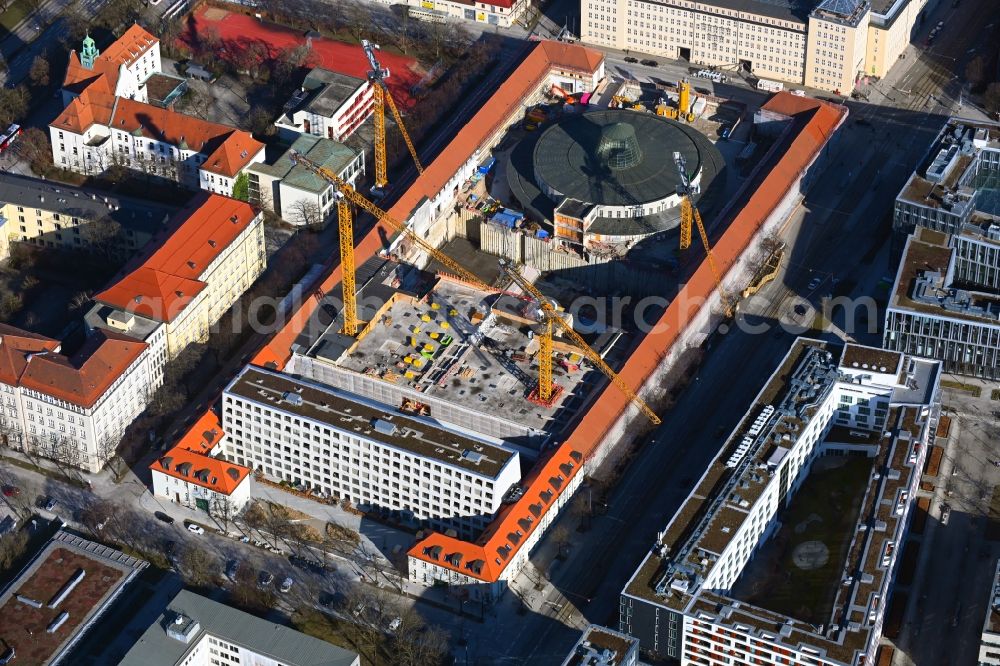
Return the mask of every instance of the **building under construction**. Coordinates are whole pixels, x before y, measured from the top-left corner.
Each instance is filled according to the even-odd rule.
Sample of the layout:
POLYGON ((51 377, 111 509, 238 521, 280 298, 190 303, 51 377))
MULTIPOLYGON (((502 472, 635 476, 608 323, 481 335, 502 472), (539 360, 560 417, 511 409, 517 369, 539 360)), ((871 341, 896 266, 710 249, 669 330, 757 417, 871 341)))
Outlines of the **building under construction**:
MULTIPOLYGON (((388 438, 394 421, 408 418, 518 453, 523 467, 518 483, 503 493, 503 506, 477 537, 440 531, 426 534, 409 550, 409 577, 414 582, 460 586, 473 600, 495 601, 524 564, 532 548, 571 497, 589 465, 595 465, 621 439, 624 425, 649 409, 634 393, 647 394, 681 349, 700 345, 719 322, 720 279, 734 284, 750 277, 747 249, 776 228, 794 206, 847 110, 810 99, 778 94, 766 106, 775 118, 773 143, 764 166, 749 177, 734 201, 729 221, 713 238, 715 265, 691 262, 685 281, 649 332, 631 341, 612 329, 598 329, 584 341, 566 314, 553 319, 554 303, 514 270, 504 269, 516 288, 498 282, 489 287, 449 258, 438 271, 439 248, 454 237, 461 189, 490 158, 494 148, 554 84, 571 91, 592 90, 604 77, 603 56, 582 46, 541 41, 443 149, 352 248, 357 261, 348 272, 334 260, 321 277, 303 283, 304 300, 282 310, 284 324, 252 359, 253 366, 380 406, 378 419, 362 422, 343 407, 344 426, 374 440, 388 438), (532 386, 540 387, 543 358, 551 359, 552 382, 560 388, 548 403, 530 400, 532 386), (357 331, 345 333, 341 303, 346 290, 356 299, 357 331), (690 303, 705 304, 693 312, 690 303)), ((697 138, 663 120, 653 119, 683 159, 654 163, 653 175, 687 186, 694 180, 705 194, 711 176, 697 138)), ((646 141, 633 142, 614 114, 609 114, 596 133, 593 153, 625 174, 650 158, 646 141)), ((371 485, 371 472, 331 453, 332 473, 349 476, 352 502, 371 485)), ((284 404, 283 412, 304 408, 306 392, 291 388, 252 399, 284 404)), ((466 465, 477 454, 444 442, 425 457, 460 456, 466 465)), ((282 468, 279 478, 308 488, 305 475, 314 465, 302 463, 301 474, 282 468)), ((442 505, 441 523, 448 522, 447 510, 463 516, 464 506, 442 505)), ((331 408, 317 393, 307 401, 318 411, 331 408)), ((407 452, 387 453, 393 464, 406 465, 407 452)), ((672 197, 665 184, 650 202, 672 197)), ((610 262, 629 272, 627 262, 610 262)), ((561 187, 554 174, 548 186, 561 187)))

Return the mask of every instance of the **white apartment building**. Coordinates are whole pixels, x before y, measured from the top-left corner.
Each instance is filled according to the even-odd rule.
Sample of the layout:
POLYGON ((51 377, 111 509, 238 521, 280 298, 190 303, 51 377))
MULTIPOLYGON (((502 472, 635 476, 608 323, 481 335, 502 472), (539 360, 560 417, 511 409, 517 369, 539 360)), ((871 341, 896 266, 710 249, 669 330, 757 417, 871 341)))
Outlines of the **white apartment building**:
POLYGON ((152 335, 157 327, 162 324, 166 358, 173 358, 189 344, 206 341, 211 328, 262 273, 266 264, 262 215, 247 203, 215 194, 203 193, 177 214, 176 228, 152 242, 153 246, 142 263, 94 297, 96 304, 89 315, 92 327, 99 326, 144 339, 152 335))
POLYGON ((304 134, 298 136, 289 149, 271 164, 261 162, 250 165, 247 170, 250 202, 277 214, 287 223, 297 226, 320 226, 329 221, 336 213, 336 189, 334 185, 300 164, 296 164, 290 157, 293 152, 304 156, 313 162, 336 173, 353 187, 364 174, 364 153, 336 141, 304 134))
POLYGON ((374 91, 367 80, 316 67, 307 74, 300 88, 285 105, 282 114, 274 123, 283 138, 294 140, 300 133, 341 142, 347 139, 372 113, 374 102, 374 91))
POLYGON ((61 355, 61 342, 0 324, 0 348, 5 350, 0 361, 0 395, 4 404, 0 416, 0 436, 8 447, 32 452, 90 472, 98 472, 114 453, 125 429, 145 408, 149 398, 162 382, 162 361, 148 344, 108 331, 97 331, 91 335, 80 350, 70 358, 61 355))
POLYGON ((476 437, 350 394, 250 366, 234 379, 223 394, 222 426, 226 433, 220 447, 228 460, 252 468, 272 480, 285 481, 355 505, 366 511, 386 510, 402 521, 471 536, 479 533, 501 508, 505 495, 520 479, 519 454, 494 441, 476 437))
POLYGON ((241 511, 251 499, 253 479, 248 468, 229 462, 218 456, 222 450, 221 444, 226 435, 215 412, 209 408, 191 427, 172 448, 150 465, 153 494, 190 508, 204 511, 214 516, 221 516, 228 521, 241 511))
POLYGON ((780 3, 761 0, 581 0, 581 39, 586 43, 691 62, 730 71, 742 70, 759 77, 806 85, 847 94, 861 75, 884 76, 903 52, 928 0, 877 0, 873 4, 863 0, 824 0, 813 8, 800 3, 780 3))
POLYGON ((769 663, 812 663, 824 666, 869 664, 877 650, 885 611, 927 450, 933 437, 939 409, 940 364, 884 350, 847 344, 837 360, 823 342, 800 339, 765 385, 749 412, 666 528, 622 592, 619 629, 640 639, 643 650, 687 664, 707 664, 718 651, 750 662, 760 658, 769 663), (852 530, 843 583, 837 584, 830 622, 820 629, 734 596, 733 589, 748 563, 779 526, 778 513, 793 502, 814 461, 822 455, 854 455, 872 458, 875 468, 863 495, 858 529, 852 530))
POLYGON ((357 654, 286 627, 257 617, 186 590, 180 590, 169 602, 121 660, 118 666, 218 666, 227 665, 280 666, 360 666, 360 658, 357 654))

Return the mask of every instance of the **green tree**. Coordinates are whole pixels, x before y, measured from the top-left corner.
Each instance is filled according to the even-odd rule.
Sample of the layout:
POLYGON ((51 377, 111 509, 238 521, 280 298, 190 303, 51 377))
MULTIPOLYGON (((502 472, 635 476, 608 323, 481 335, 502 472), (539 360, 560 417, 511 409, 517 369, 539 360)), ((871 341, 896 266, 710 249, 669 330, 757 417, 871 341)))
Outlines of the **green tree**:
POLYGON ((249 185, 247 173, 241 172, 234 181, 232 197, 242 201, 249 201, 249 185))

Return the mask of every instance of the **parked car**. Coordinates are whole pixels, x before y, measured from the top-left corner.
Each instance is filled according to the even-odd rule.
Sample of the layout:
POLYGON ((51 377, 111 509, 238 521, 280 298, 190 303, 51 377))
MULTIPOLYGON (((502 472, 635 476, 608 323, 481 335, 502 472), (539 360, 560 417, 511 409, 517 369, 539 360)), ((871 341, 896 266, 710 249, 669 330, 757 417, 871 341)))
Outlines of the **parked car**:
POLYGON ((401 625, 402 620, 400 616, 395 617, 389 622, 388 627, 389 632, 393 633, 397 631, 401 625))
POLYGON ((199 534, 200 535, 205 533, 205 529, 201 526, 195 523, 188 523, 186 526, 189 531, 195 534, 199 534))
POLYGON ((811 280, 808 285, 808 290, 814 290, 818 288, 822 282, 822 278, 816 277, 811 280))
POLYGON ((238 560, 232 559, 227 562, 225 570, 225 576, 231 580, 235 580, 239 565, 238 560))
POLYGON ((154 517, 163 522, 169 524, 175 523, 175 519, 167 514, 161 511, 154 512, 154 517))
POLYGON ((293 579, 290 577, 285 577, 281 583, 278 590, 282 593, 288 593, 294 583, 293 579))
POLYGON ((265 570, 266 571, 261 571, 258 577, 258 587, 265 588, 273 582, 274 578, 273 574, 265 570))
POLYGON ((50 496, 46 496, 42 505, 43 510, 51 512, 58 506, 58 501, 54 498, 50 496))
POLYGON ((945 502, 941 507, 941 514, 940 516, 942 525, 947 525, 949 520, 951 511, 951 507, 945 502))
POLYGON ((624 59, 625 62, 630 63, 635 63, 639 62, 637 58, 630 56, 626 56, 624 59))
POLYGON ((659 63, 655 60, 649 59, 645 59, 641 61, 641 64, 648 67, 657 67, 659 63))
POLYGON ((15 497, 19 495, 21 491, 17 486, 8 485, 4 485, 2 489, 2 494, 7 497, 15 497))

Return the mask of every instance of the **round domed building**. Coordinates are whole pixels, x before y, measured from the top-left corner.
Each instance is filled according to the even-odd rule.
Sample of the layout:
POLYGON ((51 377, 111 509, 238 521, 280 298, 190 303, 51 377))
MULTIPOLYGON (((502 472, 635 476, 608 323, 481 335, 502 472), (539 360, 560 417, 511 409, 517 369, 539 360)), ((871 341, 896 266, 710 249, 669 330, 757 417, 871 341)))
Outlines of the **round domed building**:
POLYGON ((507 181, 512 193, 530 217, 552 225, 555 239, 585 246, 636 242, 677 227, 680 221, 681 181, 674 154, 683 155, 690 181, 697 193, 694 198, 697 204, 702 193, 708 193, 724 167, 723 157, 706 137, 690 126, 651 114, 628 110, 600 110, 581 114, 567 115, 539 133, 528 136, 512 149, 507 166, 507 181))

